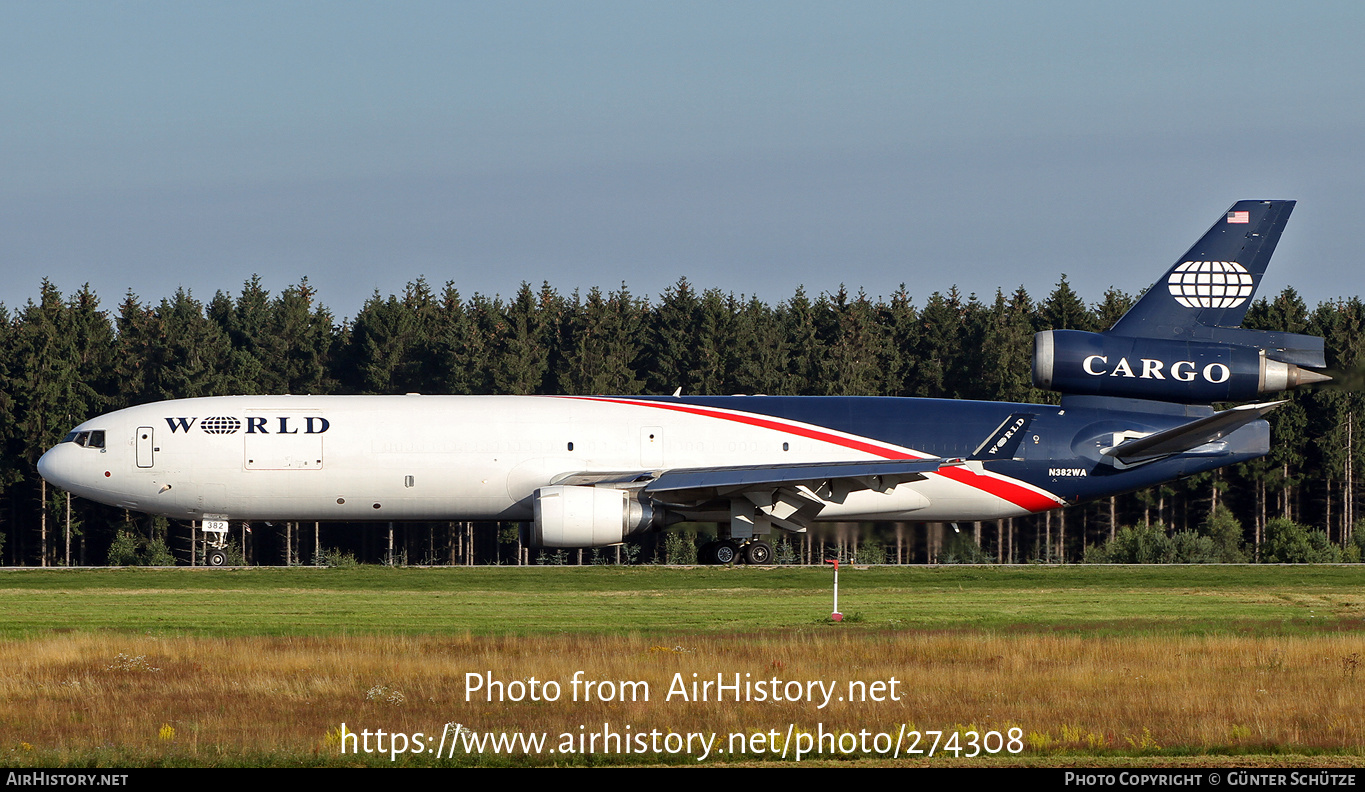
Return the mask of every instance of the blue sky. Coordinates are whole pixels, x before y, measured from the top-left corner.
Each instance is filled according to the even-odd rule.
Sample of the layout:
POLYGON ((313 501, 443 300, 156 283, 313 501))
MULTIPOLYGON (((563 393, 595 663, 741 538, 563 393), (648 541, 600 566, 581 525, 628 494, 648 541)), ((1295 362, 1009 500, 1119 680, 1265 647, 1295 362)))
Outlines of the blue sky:
POLYGON ((524 280, 569 291, 599 287, 655 296, 678 279, 778 302, 803 285, 809 293, 847 287, 885 296, 904 283, 917 301, 952 286, 989 298, 999 286, 1044 296, 1063 273, 1091 301, 1112 285, 1131 292, 1145 288, 1236 199, 1288 198, 1300 201, 1261 293, 1294 284, 1310 302, 1365 293, 1356 245, 1364 227, 1354 202, 1365 172, 1365 5, 1357 3, 764 3, 760 2, 20 3, 0 5, 0 299, 12 309, 35 295, 44 275, 66 293, 89 281, 111 308, 127 290, 154 301, 183 286, 204 300, 259 273, 272 292, 307 277, 338 316, 351 316, 375 290, 388 295, 419 276, 472 293, 510 293, 524 280))

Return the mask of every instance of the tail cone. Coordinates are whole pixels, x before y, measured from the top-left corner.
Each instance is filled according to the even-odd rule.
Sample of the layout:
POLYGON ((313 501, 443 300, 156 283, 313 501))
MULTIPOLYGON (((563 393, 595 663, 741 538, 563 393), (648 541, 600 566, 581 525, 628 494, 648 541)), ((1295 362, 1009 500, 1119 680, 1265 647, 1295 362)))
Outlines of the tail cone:
POLYGON ((1314 384, 1333 380, 1331 376, 1307 369, 1299 368, 1297 379, 1291 386, 1292 387, 1314 384))
POLYGON ((1260 393, 1273 393, 1331 380, 1330 376, 1292 364, 1268 359, 1264 361, 1260 393))

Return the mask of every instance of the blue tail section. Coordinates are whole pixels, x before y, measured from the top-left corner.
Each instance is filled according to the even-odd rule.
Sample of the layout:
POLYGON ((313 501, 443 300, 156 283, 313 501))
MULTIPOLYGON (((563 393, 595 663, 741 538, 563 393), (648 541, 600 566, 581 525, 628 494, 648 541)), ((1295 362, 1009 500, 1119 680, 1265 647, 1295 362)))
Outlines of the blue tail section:
POLYGON ((1189 338, 1196 327, 1236 328, 1241 325, 1294 206, 1295 201, 1239 201, 1226 212, 1108 332, 1115 335, 1150 338, 1189 338))
POLYGON ((1101 396, 1195 404, 1246 400, 1330 379, 1309 369, 1325 367, 1324 339, 1295 333, 1245 329, 1240 327, 1294 206, 1294 201, 1240 201, 1233 205, 1112 328, 1102 334, 1059 329, 1036 334, 1033 379, 1036 386, 1070 395, 1101 396))

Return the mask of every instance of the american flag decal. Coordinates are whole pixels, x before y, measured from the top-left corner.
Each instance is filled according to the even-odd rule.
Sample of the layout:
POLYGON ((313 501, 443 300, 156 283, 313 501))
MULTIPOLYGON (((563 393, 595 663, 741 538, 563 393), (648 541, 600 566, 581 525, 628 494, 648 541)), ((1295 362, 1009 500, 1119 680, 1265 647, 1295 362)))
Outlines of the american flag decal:
POLYGON ((1227 223, 1249 223, 1249 211, 1233 211, 1228 213, 1227 218, 1227 223))

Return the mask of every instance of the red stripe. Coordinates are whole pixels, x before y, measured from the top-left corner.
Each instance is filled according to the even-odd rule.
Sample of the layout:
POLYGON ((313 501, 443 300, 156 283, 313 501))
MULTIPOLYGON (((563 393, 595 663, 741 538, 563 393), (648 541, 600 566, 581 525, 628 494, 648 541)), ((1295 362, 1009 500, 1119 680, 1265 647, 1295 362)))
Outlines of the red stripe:
POLYGON ((840 445, 880 456, 889 459, 915 459, 928 458, 928 455, 915 455, 910 453, 836 435, 826 431, 780 422, 753 414, 719 412, 714 409, 689 405, 597 397, 564 397, 569 398, 658 408, 715 418, 720 418, 746 424, 785 432, 840 445))
POLYGON ((1032 512, 1046 511, 1062 505, 1053 498, 1018 484, 1010 480, 980 475, 968 468, 959 466, 940 467, 939 474, 1001 498, 1032 512))
MULTIPOLYGON (((569 396, 568 398, 664 409, 707 417, 723 419, 797 435, 873 454, 888 459, 925 459, 931 455, 897 449, 892 449, 813 428, 784 423, 750 413, 727 413, 711 408, 682 404, 614 398, 569 396)), ((979 474, 964 466, 947 466, 939 469, 939 474, 1005 500, 1032 512, 1046 511, 1061 505, 1053 498, 1009 480, 979 474)))

